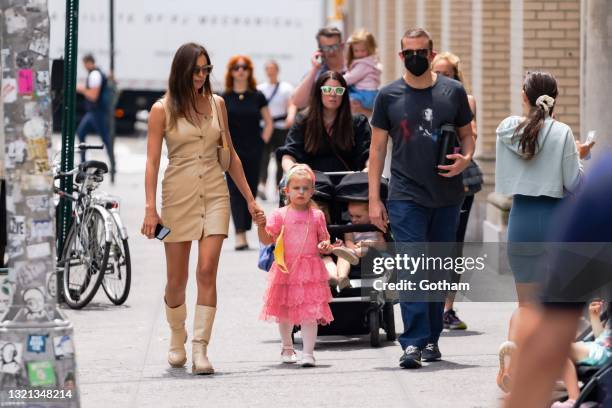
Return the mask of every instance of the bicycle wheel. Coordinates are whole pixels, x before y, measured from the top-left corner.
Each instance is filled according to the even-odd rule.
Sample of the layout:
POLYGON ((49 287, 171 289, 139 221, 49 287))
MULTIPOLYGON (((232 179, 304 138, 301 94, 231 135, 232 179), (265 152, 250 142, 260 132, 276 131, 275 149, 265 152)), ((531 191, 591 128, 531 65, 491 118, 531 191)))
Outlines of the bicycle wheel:
POLYGON ((88 304, 95 295, 103 279, 103 271, 106 266, 110 249, 110 242, 105 242, 106 228, 104 219, 98 210, 90 209, 84 215, 82 224, 73 224, 70 230, 62 258, 64 263, 63 280, 64 299, 70 308, 79 309, 88 304))
POLYGON ((131 282, 131 261, 128 242, 127 239, 122 239, 116 222, 113 222, 112 240, 108 263, 104 275, 102 282, 102 286, 107 296, 112 303, 116 305, 122 305, 127 299, 129 294, 131 282))

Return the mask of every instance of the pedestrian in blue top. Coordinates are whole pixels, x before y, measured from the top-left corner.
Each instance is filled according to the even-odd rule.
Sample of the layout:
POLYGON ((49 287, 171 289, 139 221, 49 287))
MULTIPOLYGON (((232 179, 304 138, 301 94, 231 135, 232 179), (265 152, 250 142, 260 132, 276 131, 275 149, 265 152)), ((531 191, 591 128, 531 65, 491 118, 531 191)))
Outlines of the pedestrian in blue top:
MULTIPOLYGON (((111 173, 111 180, 113 183, 116 170, 114 154, 111 144, 109 128, 110 100, 107 82, 107 78, 104 74, 96 65, 94 57, 90 54, 86 54, 82 59, 84 66, 88 73, 85 83, 77 85, 76 91, 84 96, 86 113, 81 120, 76 131, 80 142, 84 144, 87 134, 92 133, 97 133, 101 138, 104 144, 109 157, 111 173)), ((85 151, 81 151, 81 161, 85 161, 85 151)))
MULTIPOLYGON (((388 200, 389 219, 395 241, 401 243, 454 242, 459 219, 460 208, 464 198, 464 190, 461 173, 470 164, 475 145, 471 124, 472 116, 466 92, 460 82, 433 72, 430 65, 435 55, 432 38, 426 30, 418 28, 409 30, 402 36, 400 56, 406 68, 403 77, 382 88, 376 98, 372 120, 372 136, 369 167, 369 213, 371 222, 385 232, 387 228, 387 214, 380 197, 380 180, 385 159, 387 142, 389 135, 393 141, 390 188, 388 200), (459 152, 446 156, 453 164, 437 166, 441 127, 448 124, 454 125, 462 145, 459 152)), ((443 326, 444 303, 442 299, 430 302, 404 301, 400 295, 400 304, 405 332, 398 338, 404 352, 400 360, 400 366, 404 368, 421 368, 421 361, 435 361, 441 358, 438 342, 443 326)))
POLYGON ((519 306, 510 320, 508 338, 499 348, 500 367, 497 378, 497 384, 504 392, 509 390, 510 358, 516 348, 522 346, 518 327, 528 328, 538 324, 539 313, 533 304, 539 287, 540 261, 544 253, 542 244, 536 243, 548 241, 555 211, 567 193, 576 191, 582 178, 583 168, 579 155, 588 153, 590 146, 583 146, 577 143, 569 126, 553 118, 558 92, 557 82, 552 74, 545 72, 528 72, 525 78, 522 91, 524 109, 526 116, 510 116, 502 121, 497 128, 496 166, 495 177, 496 191, 514 197, 508 223, 508 256, 515 281, 519 306))

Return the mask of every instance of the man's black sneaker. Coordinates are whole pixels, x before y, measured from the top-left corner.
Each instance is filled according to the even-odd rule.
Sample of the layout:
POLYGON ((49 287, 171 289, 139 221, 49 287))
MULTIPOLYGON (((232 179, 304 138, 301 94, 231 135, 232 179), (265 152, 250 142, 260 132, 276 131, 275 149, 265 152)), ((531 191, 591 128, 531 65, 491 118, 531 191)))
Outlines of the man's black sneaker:
POLYGON ((404 353, 400 359, 399 365, 403 368, 410 369, 414 369, 422 367, 421 360, 421 351, 418 347, 414 346, 409 346, 405 349, 404 353))
POLYGON ((431 343, 426 345, 426 346, 422 351, 422 359, 426 362, 437 361, 441 359, 441 353, 437 344, 431 343))

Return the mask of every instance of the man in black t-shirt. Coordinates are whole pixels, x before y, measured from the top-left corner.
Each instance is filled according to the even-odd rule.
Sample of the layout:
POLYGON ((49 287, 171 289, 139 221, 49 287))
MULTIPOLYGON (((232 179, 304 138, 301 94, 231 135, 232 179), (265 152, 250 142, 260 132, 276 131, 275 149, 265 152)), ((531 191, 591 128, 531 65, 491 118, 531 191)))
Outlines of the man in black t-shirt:
MULTIPOLYGON (((386 153, 387 140, 390 135, 393 141, 390 189, 388 203, 390 224, 395 242, 451 242, 455 240, 460 210, 464 192, 461 173, 470 163, 475 145, 471 127, 472 115, 464 88, 459 82, 431 72, 431 63, 435 55, 430 35, 424 29, 410 29, 402 36, 400 57, 406 68, 403 77, 383 87, 376 98, 372 120, 372 139, 369 163, 369 210, 372 223, 386 231, 388 221, 385 208, 380 198, 380 181, 386 153), (447 156, 454 164, 437 167, 437 160, 441 126, 446 124, 454 125, 462 145, 461 151, 447 156)), ((404 301, 400 300, 404 331, 399 340, 404 351, 399 364, 404 368, 421 368, 421 361, 435 361, 442 358, 437 343, 443 327, 443 302, 424 302, 404 301)))

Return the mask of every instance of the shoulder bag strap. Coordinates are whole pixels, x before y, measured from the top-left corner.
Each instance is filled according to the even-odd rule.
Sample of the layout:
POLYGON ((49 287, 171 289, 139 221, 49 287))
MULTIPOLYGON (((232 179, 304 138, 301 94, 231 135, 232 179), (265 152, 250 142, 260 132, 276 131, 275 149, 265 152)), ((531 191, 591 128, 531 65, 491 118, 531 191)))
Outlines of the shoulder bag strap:
POLYGON ((212 97, 211 95, 211 109, 213 105, 214 107, 217 118, 218 124, 220 130, 221 136, 220 140, 221 139, 219 144, 223 146, 223 148, 228 148, 228 144, 226 138, 226 130, 224 125, 221 121, 219 111, 217 104, 213 95, 212 97))
POLYGON ((277 92, 279 88, 280 84, 280 82, 278 82, 272 92, 269 98, 267 98, 268 103, 273 99, 277 92))

